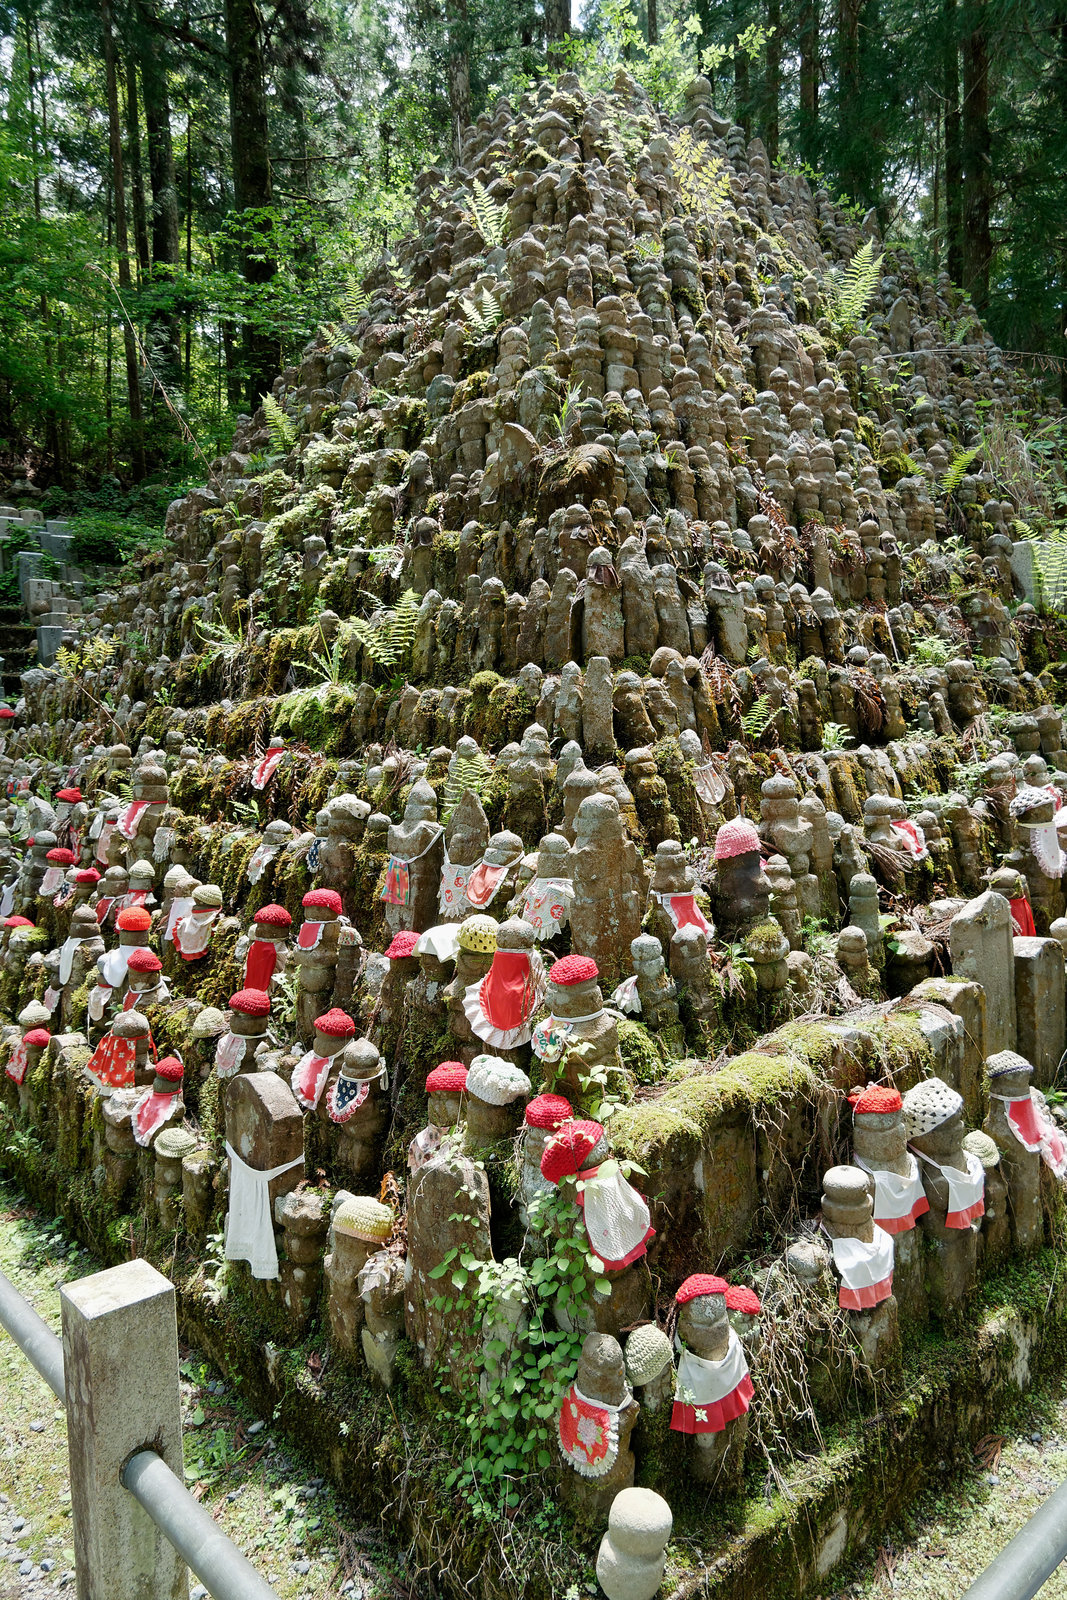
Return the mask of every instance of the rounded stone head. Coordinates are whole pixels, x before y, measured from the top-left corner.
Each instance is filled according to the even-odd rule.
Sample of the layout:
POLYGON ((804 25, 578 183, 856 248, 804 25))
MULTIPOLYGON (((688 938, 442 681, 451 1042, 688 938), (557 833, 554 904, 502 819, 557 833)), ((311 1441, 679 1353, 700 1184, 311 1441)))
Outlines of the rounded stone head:
POLYGON ((991 1093, 1009 1098, 1023 1098, 1028 1096, 1033 1068, 1031 1063, 1020 1054, 1009 1049, 994 1053, 986 1059, 985 1067, 991 1093))
POLYGON ((380 1073, 382 1061, 381 1055, 376 1046, 368 1038, 358 1038, 350 1041, 344 1048, 341 1060, 341 1077, 365 1081, 376 1078, 380 1073))
POLYGON ((496 942, 498 950, 523 951, 532 951, 536 938, 536 933, 531 924, 519 917, 512 917, 500 923, 497 930, 496 942))
POLYGON ((666 839, 657 846, 654 862, 651 886, 653 892, 673 894, 683 893, 692 888, 691 876, 683 847, 678 840, 666 839))
POLYGON ((556 833, 549 833, 542 838, 538 849, 537 866, 537 875, 542 878, 570 876, 569 852, 570 848, 568 841, 563 835, 556 833))
POLYGON ((487 865, 512 865, 523 856, 523 843, 519 835, 509 831, 502 831, 492 836, 489 840, 484 853, 484 860, 487 865))
POLYGON ((631 941, 631 954, 636 974, 654 980, 663 974, 665 965, 662 947, 659 939, 649 934, 641 934, 631 941))
POLYGON ((681 1340, 697 1354, 707 1359, 720 1359, 726 1353, 730 1329, 725 1298, 727 1287, 725 1280, 709 1274, 697 1274, 684 1281, 677 1292, 678 1316, 677 1332, 681 1340))
POLYGON ((404 819, 406 823, 425 822, 437 822, 437 800, 435 792, 425 779, 419 779, 411 788, 405 808, 404 819))
POLYGON ((589 1399, 613 1406, 620 1406, 625 1402, 628 1392, 623 1351, 617 1340, 609 1334, 589 1333, 583 1344, 575 1383, 579 1391, 589 1399))

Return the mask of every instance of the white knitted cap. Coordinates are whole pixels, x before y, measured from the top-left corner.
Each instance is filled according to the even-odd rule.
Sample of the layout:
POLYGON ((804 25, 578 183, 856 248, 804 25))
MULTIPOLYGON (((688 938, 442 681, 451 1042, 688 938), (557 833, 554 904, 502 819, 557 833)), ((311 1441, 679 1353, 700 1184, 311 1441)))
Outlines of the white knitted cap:
POLYGON ((941 1079, 936 1077, 921 1082, 908 1091, 903 1098, 903 1108, 907 1138, 923 1137, 963 1109, 963 1098, 941 1079))
POLYGON ((1032 1073, 1033 1069, 1032 1064, 1020 1054, 1011 1050, 1003 1050, 990 1055, 986 1060, 986 1070, 988 1077, 992 1079, 1004 1074, 1018 1072, 1032 1073))
POLYGON ((531 1093, 532 1085, 527 1073, 503 1059, 482 1053, 474 1058, 468 1070, 466 1088, 468 1094, 490 1105, 504 1105, 531 1093))
POLYGON ((649 1323, 636 1329, 628 1337, 625 1349, 626 1373, 632 1385, 640 1385, 648 1383, 660 1376, 672 1360, 671 1343, 666 1333, 654 1324, 649 1323))

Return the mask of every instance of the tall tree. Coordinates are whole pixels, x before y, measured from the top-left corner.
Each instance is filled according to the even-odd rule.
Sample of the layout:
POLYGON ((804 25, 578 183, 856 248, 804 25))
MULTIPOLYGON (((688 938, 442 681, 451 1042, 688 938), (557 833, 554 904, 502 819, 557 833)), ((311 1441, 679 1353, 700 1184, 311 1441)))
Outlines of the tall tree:
MULTIPOLYGON (((255 0, 224 0, 225 33, 229 68, 230 128, 234 206, 241 229, 240 252, 242 274, 249 285, 259 287, 269 283, 278 271, 272 243, 272 189, 266 83, 263 58, 262 26, 255 0)), ((246 405, 253 411, 272 386, 280 365, 279 341, 261 321, 246 320, 241 332, 246 405)))
POLYGON ((120 125, 116 52, 110 0, 101 0, 100 15, 104 59, 118 279, 121 297, 123 301, 122 320, 131 442, 131 469, 135 480, 143 479, 146 470, 140 374, 135 332, 130 318, 131 280, 123 166, 122 134, 120 125))
MULTIPOLYGON (((158 286, 172 283, 180 267, 180 214, 173 147, 169 94, 164 57, 164 45, 153 0, 140 0, 138 11, 139 56, 143 93, 152 202, 152 277, 158 286)), ((154 353, 165 382, 176 383, 180 369, 179 322, 176 307, 172 303, 161 306, 152 319, 154 353)))
POLYGON ((143 171, 136 69, 136 64, 132 54, 127 54, 125 62, 127 133, 127 163, 129 176, 135 248, 140 280, 146 279, 150 270, 150 262, 143 171))
POLYGON ((972 0, 963 49, 962 157, 963 167, 962 254, 962 282, 979 310, 984 310, 989 301, 992 254, 992 214, 993 192, 989 111, 989 46, 985 0, 972 0))
POLYGON ((957 284, 963 278, 962 244, 962 143, 960 101, 958 20, 957 0, 943 0, 943 102, 946 265, 950 276, 957 284))

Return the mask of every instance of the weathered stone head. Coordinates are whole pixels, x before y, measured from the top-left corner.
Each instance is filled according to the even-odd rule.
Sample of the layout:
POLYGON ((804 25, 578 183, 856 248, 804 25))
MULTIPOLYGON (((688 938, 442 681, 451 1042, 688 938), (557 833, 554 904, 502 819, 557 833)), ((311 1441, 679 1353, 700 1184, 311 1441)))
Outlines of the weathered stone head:
POLYGON ((723 938, 740 937, 751 925, 766 921, 771 889, 761 864, 761 848, 758 834, 753 824, 742 817, 737 817, 723 825, 717 832, 714 847, 716 867, 715 901, 716 921, 723 938))

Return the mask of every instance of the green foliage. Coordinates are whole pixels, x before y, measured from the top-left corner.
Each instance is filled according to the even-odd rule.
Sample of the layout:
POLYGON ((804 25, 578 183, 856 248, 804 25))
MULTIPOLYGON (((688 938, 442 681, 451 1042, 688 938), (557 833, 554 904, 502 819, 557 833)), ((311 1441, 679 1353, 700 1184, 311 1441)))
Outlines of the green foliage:
POLYGON ((910 652, 911 658, 917 665, 941 667, 947 664, 955 653, 949 643, 938 634, 930 634, 915 641, 910 652))
POLYGON ((503 317, 503 310, 497 298, 488 290, 482 288, 477 291, 477 300, 471 297, 462 297, 461 307, 469 323, 479 338, 485 337, 492 333, 500 323, 503 317))
POLYGON ((845 749, 852 741, 852 736, 848 726, 832 721, 823 723, 822 734, 822 746, 824 750, 845 749))
POLYGON ((442 820, 447 823, 466 790, 472 791, 480 800, 484 799, 493 775, 492 764, 479 749, 475 755, 456 753, 451 761, 442 799, 442 820))
POLYGON ((855 253, 844 270, 837 275, 831 287, 827 309, 828 316, 837 336, 845 338, 858 331, 880 281, 884 255, 875 256, 873 239, 868 239, 855 253))
POLYGON ((542 417, 542 429, 552 437, 564 442, 571 429, 580 419, 581 386, 575 383, 569 385, 561 396, 556 410, 542 417))
POLYGON ((388 672, 397 672, 405 665, 414 642, 419 616, 419 597, 413 589, 407 589, 393 608, 379 613, 369 621, 357 618, 351 620, 348 626, 358 643, 374 665, 388 672))
POLYGON ((751 742, 758 743, 773 723, 775 715, 775 709, 768 694, 764 693, 757 697, 747 711, 743 712, 740 719, 743 732, 751 742))
POLYGON ((493 249, 503 245, 507 240, 508 208, 506 203, 494 201, 480 180, 475 177, 468 197, 472 222, 482 237, 488 249, 493 249))
POLYGON ((960 486, 963 478, 969 471, 972 465, 982 452, 982 443, 958 453, 941 477, 941 490, 947 494, 954 493, 960 486))
POLYGON ((281 456, 287 455, 293 448, 296 442, 296 433, 290 420, 272 393, 265 393, 262 397, 262 403, 273 449, 281 456))
POLYGON ((358 323, 367 311, 370 301, 370 296, 353 275, 349 274, 346 278, 344 291, 341 300, 341 310, 346 322, 354 326, 358 323))

